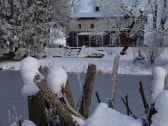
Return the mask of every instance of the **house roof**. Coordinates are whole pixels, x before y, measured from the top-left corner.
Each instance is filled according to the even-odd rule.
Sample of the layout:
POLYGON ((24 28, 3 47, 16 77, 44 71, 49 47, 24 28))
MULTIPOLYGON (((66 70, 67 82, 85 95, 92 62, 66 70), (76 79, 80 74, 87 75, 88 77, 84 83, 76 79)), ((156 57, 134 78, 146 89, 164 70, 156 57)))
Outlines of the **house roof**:
POLYGON ((103 35, 105 33, 103 32, 82 32, 78 33, 78 35, 103 35))
POLYGON ((125 13, 121 12, 116 13, 112 12, 108 14, 107 13, 97 12, 80 12, 72 14, 72 16, 70 17, 75 18, 96 18, 111 17, 122 17, 126 14, 125 13))

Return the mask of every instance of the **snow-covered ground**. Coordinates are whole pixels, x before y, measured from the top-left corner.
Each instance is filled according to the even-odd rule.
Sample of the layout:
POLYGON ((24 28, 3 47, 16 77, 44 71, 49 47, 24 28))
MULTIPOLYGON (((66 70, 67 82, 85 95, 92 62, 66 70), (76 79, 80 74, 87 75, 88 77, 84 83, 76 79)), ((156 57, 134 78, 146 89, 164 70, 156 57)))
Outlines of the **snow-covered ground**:
MULTIPOLYGON (((40 58, 38 59, 41 65, 43 66, 47 66, 51 68, 55 66, 62 67, 68 72, 73 72, 77 73, 86 72, 87 70, 88 64, 96 64, 98 73, 105 73, 110 74, 112 71, 113 67, 113 63, 115 56, 121 52, 122 48, 123 47, 112 47, 86 48, 84 47, 79 49, 65 48, 54 48, 46 49, 44 53, 40 55, 48 56, 45 58, 40 58), (90 57, 94 57, 95 58, 90 58, 90 57), (100 57, 102 58, 97 58, 100 57)), ((119 74, 131 74, 144 75, 148 75, 152 73, 152 70, 153 66, 161 66, 166 69, 167 72, 168 68, 168 64, 166 63, 168 60, 167 56, 167 52, 168 50, 165 50, 165 51, 156 62, 155 65, 150 65, 148 61, 147 60, 139 61, 135 63, 134 62, 135 57, 138 55, 138 48, 129 48, 126 55, 120 57, 119 71, 119 74)), ((20 62, 18 61, 0 61, 0 69, 7 70, 20 70, 20 62)))

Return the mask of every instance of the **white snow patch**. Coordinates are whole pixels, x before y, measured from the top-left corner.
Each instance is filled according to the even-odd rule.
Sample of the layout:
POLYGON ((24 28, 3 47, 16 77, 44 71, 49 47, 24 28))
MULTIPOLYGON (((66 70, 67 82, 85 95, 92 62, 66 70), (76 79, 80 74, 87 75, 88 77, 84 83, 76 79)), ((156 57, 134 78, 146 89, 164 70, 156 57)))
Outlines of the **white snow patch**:
POLYGON ((80 118, 73 115, 72 114, 73 121, 76 122, 77 125, 82 126, 84 124, 84 120, 83 120, 80 118))
POLYGON ((115 110, 110 108, 108 108, 108 105, 104 103, 100 103, 102 104, 99 104, 95 111, 90 118, 86 120, 83 126, 112 126, 110 125, 115 126, 142 126, 142 121, 140 120, 136 120, 133 118, 129 116, 122 114, 115 110))
POLYGON ((24 84, 34 84, 34 79, 35 75, 39 74, 38 68, 39 70, 40 65, 37 59, 32 57, 28 57, 24 59, 21 61, 21 63, 20 70, 21 74, 24 84))
POLYGON ((155 108, 157 111, 158 112, 154 115, 153 115, 152 119, 152 123, 151 126, 167 126, 168 124, 167 113, 168 115, 168 90, 165 90, 161 92, 156 99, 155 104, 155 108))
POLYGON ((155 99, 159 94, 162 90, 163 92, 163 90, 165 86, 165 81, 166 73, 165 69, 164 69, 161 67, 154 67, 153 72, 152 88, 151 91, 151 103, 154 103, 155 99))
MULTIPOLYGON (((88 64, 92 63, 96 65, 97 67, 97 73, 107 74, 111 74, 112 72, 114 59, 117 54, 120 53, 123 48, 121 47, 92 47, 92 49, 87 49, 86 47, 86 51, 82 49, 79 55, 79 50, 80 49, 64 48, 49 48, 46 50, 49 55, 47 58, 44 58, 38 59, 39 63, 43 66, 48 66, 46 67, 51 68, 55 66, 64 68, 67 72, 73 72, 78 73, 87 72, 88 64), (88 56, 89 55, 93 55, 94 53, 104 54, 106 55, 102 58, 82 58, 78 56, 80 55, 82 56, 87 55, 81 53, 87 53, 88 56)), ((138 54, 138 48, 134 48, 130 47, 127 51, 127 53, 125 56, 121 56, 120 60, 118 73, 121 74, 148 75, 152 75, 152 66, 148 63, 148 59, 134 63, 134 59, 138 54)), ((4 62, 0 62, 0 69, 5 70, 20 70, 20 62, 12 61, 2 61, 4 62)), ((167 63, 168 59, 167 55, 168 51, 168 47, 165 50, 161 55, 159 60, 157 60, 157 66, 162 66, 167 72, 168 70, 168 65, 167 63)))
POLYGON ((55 67, 53 68, 52 68, 47 77, 47 83, 49 87, 53 92, 55 95, 56 93, 59 98, 63 97, 62 96, 62 92, 61 94, 62 87, 65 87, 67 80, 68 77, 66 71, 62 68, 55 67))
POLYGON ((21 93, 25 96, 31 96, 37 94, 39 92, 39 88, 34 84, 26 84, 26 86, 25 84, 21 90, 21 93))
POLYGON ((36 125, 32 122, 33 121, 28 120, 24 120, 21 126, 38 126, 36 125))
POLYGON ((36 95, 34 94, 38 93, 39 89, 36 85, 35 86, 34 79, 35 75, 39 74, 40 75, 39 71, 38 70, 40 66, 40 65, 37 59, 36 59, 32 57, 28 57, 24 59, 21 62, 20 70, 23 82, 24 82, 24 85, 22 89, 21 88, 21 93, 26 96, 36 95))

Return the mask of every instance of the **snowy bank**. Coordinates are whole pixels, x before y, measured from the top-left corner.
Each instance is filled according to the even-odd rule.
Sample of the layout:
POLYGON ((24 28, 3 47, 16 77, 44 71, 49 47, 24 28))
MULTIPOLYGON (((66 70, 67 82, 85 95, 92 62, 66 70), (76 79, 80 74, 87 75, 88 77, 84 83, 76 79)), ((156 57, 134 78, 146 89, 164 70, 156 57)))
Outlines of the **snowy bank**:
POLYGON ((122 114, 115 110, 110 108, 108 108, 108 105, 104 103, 100 103, 93 114, 92 115, 91 117, 86 120, 82 126, 112 126, 110 125, 117 126, 142 126, 142 122, 141 120, 137 120, 132 117, 122 114))
MULTIPOLYGON (((67 72, 73 72, 77 73, 86 72, 87 70, 88 64, 92 63, 96 65, 97 67, 97 72, 100 73, 110 74, 112 73, 113 63, 114 59, 117 54, 119 54, 122 49, 121 47, 116 48, 114 47, 109 47, 107 48, 104 47, 100 48, 90 48, 74 49, 68 48, 70 49, 58 48, 47 49, 45 50, 46 52, 47 58, 42 58, 38 59, 39 63, 44 66, 46 66, 50 68, 55 67, 55 66, 64 68, 67 72), (97 54, 98 56, 103 55, 105 56, 101 58, 86 58, 91 56, 95 56, 97 54)), ((140 61, 134 64, 134 58, 137 56, 138 50, 137 48, 129 48, 126 55, 122 56, 121 55, 119 66, 119 71, 118 69, 119 74, 150 75, 152 74, 152 67, 146 60, 142 61, 140 61)), ((20 70, 20 62, 13 61, 2 61, 4 62, 0 62, 0 69, 7 70, 20 70)), ((161 55, 160 61, 159 59, 156 65, 157 66, 161 66, 167 71, 168 71, 168 67, 167 60, 168 62, 167 56, 168 50, 164 50, 166 51, 161 55)))

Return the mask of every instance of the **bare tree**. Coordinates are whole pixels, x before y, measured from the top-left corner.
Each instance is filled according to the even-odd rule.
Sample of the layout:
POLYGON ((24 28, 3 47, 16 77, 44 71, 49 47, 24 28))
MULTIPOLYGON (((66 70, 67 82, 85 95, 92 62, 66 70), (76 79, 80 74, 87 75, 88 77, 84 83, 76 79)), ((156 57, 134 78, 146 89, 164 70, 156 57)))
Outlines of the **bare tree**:
POLYGON ((167 45, 167 32, 168 34, 167 30, 168 26, 167 24, 168 20, 166 12, 167 14, 168 10, 167 9, 168 5, 168 1, 166 0, 161 0, 155 1, 157 0, 154 0, 150 1, 146 9, 147 15, 147 22, 146 22, 144 31, 145 31, 144 41, 144 45, 143 49, 145 53, 145 54, 149 60, 151 64, 154 63, 157 58, 163 53, 165 48, 167 45))
POLYGON ((154 32, 152 32, 147 39, 148 39, 147 42, 148 40, 147 46, 146 44, 143 48, 143 50, 145 54, 149 60, 152 65, 158 57, 164 52, 165 48, 164 37, 162 33, 154 32))

